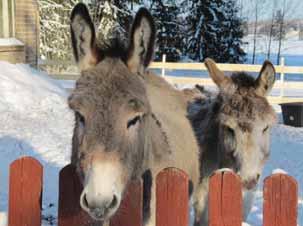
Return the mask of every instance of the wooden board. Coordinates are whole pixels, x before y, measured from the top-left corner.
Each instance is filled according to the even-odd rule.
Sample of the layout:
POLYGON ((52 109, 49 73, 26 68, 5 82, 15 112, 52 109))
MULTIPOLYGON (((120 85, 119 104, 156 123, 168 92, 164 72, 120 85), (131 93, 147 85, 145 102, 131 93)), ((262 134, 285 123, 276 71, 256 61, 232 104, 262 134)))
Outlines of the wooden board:
POLYGON ((233 173, 228 171, 223 172, 218 172, 213 175, 210 179, 209 186, 209 226, 242 226, 242 194, 241 189, 242 187, 241 182, 239 177, 233 173))
POLYGON ((79 226, 77 225, 86 226, 102 226, 102 222, 95 221, 84 211, 82 209, 80 205, 80 197, 82 190, 82 186, 79 179, 74 166, 70 164, 65 167, 60 171, 59 180, 59 195, 58 218, 58 226, 79 226))
MULTIPOLYGON (((93 220, 86 212, 81 209, 80 202, 80 197, 82 190, 82 186, 76 173, 75 167, 71 165, 68 165, 62 169, 60 173, 59 192, 58 226, 101 226, 102 222, 93 220)), ((110 225, 113 226, 141 226, 143 220, 142 217, 142 186, 140 181, 131 182, 125 194, 125 197, 122 201, 120 207, 115 215, 112 219, 110 225)))
POLYGON ((24 157, 14 161, 10 166, 9 187, 9 195, 8 226, 41 226, 41 211, 42 191, 43 169, 42 165, 35 159, 30 157, 24 157))
POLYGON ((133 181, 135 182, 131 182, 126 191, 123 199, 117 212, 113 218, 111 219, 110 226, 142 226, 143 220, 143 189, 141 181, 133 181))
POLYGON ((264 226, 297 226, 297 220, 298 190, 298 186, 296 181, 291 177, 287 175, 283 174, 275 174, 266 178, 264 182, 263 195, 264 200, 263 213, 264 226))
POLYGON ((187 174, 180 170, 173 168, 168 168, 159 173, 156 179, 156 226, 187 226, 189 222, 189 180, 187 174))

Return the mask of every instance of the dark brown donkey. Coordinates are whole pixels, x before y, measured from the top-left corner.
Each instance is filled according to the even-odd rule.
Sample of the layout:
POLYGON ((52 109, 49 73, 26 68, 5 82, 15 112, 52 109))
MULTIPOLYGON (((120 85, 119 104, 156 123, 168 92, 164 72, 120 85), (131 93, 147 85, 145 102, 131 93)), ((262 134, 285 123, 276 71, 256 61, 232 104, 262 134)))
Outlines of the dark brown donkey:
POLYGON ((268 102, 266 97, 273 87, 275 79, 275 70, 273 66, 270 62, 266 61, 263 66, 257 79, 245 73, 235 73, 230 76, 225 76, 223 72, 218 69, 214 61, 210 59, 206 59, 205 63, 210 76, 219 89, 219 94, 214 94, 201 91, 204 97, 190 105, 189 114, 199 142, 201 150, 201 172, 202 182, 197 191, 199 198, 196 208, 197 216, 197 225, 207 225, 207 208, 208 180, 211 174, 215 171, 222 168, 229 168, 238 173, 242 181, 243 187, 244 209, 243 214, 245 219, 251 208, 255 190, 264 165, 270 153, 270 129, 276 120, 275 112, 268 102), (203 215, 201 222, 198 221, 202 214, 203 215))
MULTIPOLYGON (((85 5, 80 3, 73 9, 71 17, 71 34, 75 58, 81 71, 81 77, 77 80, 75 88, 69 98, 69 106, 75 113, 76 119, 73 138, 72 163, 76 166, 84 187, 80 201, 81 207, 92 217, 99 220, 107 221, 118 209, 126 187, 131 180, 141 177, 144 173, 149 172, 153 180, 161 169, 168 167, 177 167, 187 172, 195 188, 199 180, 199 147, 187 116, 187 104, 186 99, 182 92, 176 90, 163 79, 146 70, 152 58, 155 38, 155 29, 153 19, 146 9, 140 9, 135 18, 130 35, 129 45, 127 51, 118 46, 105 48, 98 48, 94 27, 87 9, 85 5)), ((154 209, 155 201, 155 194, 154 183, 152 183, 150 209, 150 213, 145 213, 145 225, 154 225, 155 213, 154 209)))

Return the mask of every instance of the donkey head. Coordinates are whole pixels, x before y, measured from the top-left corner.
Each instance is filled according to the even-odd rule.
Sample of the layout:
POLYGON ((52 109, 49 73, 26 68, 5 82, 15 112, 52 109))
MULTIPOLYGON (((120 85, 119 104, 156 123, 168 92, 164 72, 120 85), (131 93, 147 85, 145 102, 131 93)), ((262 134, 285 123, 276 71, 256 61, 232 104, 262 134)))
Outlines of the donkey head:
POLYGON ((77 80, 75 88, 69 98, 69 106, 75 113, 75 125, 73 137, 73 144, 72 163, 76 166, 84 188, 81 195, 80 202, 82 208, 97 220, 105 220, 112 216, 117 210, 128 182, 132 179, 140 176, 147 155, 145 146, 148 135, 148 124, 151 113, 142 75, 152 58, 155 35, 155 29, 153 19, 147 10, 143 8, 139 10, 135 18, 131 31, 128 49, 124 50, 118 46, 101 49, 97 44, 96 36, 93 24, 85 4, 79 3, 74 8, 71 15, 71 32, 72 42, 75 58, 81 71, 81 77, 77 80))
POLYGON ((223 72, 218 69, 214 61, 210 59, 206 59, 205 63, 208 69, 210 76, 220 90, 214 111, 216 111, 219 128, 219 139, 218 147, 221 159, 221 168, 232 168, 241 176, 244 188, 251 189, 256 186, 266 160, 269 156, 270 130, 276 119, 275 113, 265 97, 272 89, 275 79, 275 70, 272 64, 268 60, 264 63, 257 80, 251 76, 244 73, 234 73, 231 77, 225 76, 223 72))

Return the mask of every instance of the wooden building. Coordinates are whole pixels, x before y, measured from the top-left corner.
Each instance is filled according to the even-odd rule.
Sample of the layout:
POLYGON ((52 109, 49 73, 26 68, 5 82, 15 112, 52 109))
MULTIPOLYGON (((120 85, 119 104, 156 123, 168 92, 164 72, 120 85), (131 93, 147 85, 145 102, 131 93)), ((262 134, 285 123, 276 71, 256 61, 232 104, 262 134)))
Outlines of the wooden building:
POLYGON ((39 21, 38 0, 0 0, 0 60, 5 60, 14 63, 27 63, 33 66, 37 66, 39 45, 39 21))

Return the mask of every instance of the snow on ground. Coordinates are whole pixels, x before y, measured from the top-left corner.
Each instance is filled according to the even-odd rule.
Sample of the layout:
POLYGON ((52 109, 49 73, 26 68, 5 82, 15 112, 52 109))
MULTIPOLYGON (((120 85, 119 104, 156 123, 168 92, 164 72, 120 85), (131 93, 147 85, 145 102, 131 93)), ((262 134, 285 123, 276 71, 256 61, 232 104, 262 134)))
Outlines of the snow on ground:
MULTIPOLYGON (((299 197, 298 204, 299 208, 298 215, 298 224, 302 226, 303 224, 303 168, 303 128, 296 128, 279 124, 272 129, 271 146, 271 155, 269 160, 265 167, 263 174, 262 180, 273 173, 278 173, 285 172, 297 179, 299 186, 299 197)), ((263 185, 261 182, 258 189, 257 195, 253 209, 248 219, 248 223, 253 226, 262 226, 262 200, 263 202, 262 189, 263 185)))
POLYGON ((0 124, 0 164, 1 168, 0 173, 1 182, 0 191, 0 226, 5 225, 5 213, 7 209, 8 185, 8 171, 10 163, 21 156, 29 155, 35 157, 44 165, 43 217, 56 216, 57 208, 58 173, 61 168, 68 163, 73 122, 73 115, 68 109, 66 102, 67 93, 60 87, 45 75, 41 74, 25 65, 14 65, 4 62, 0 62, 0 113, 1 117, 0 124))
MULTIPOLYGON (((303 53, 303 40, 299 40, 299 36, 296 32, 295 34, 290 34, 285 38, 287 39, 282 41, 281 54, 284 55, 302 55, 303 53)), ((258 35, 257 38, 256 53, 259 54, 267 53, 268 51, 269 36, 265 35, 258 35)), ((251 34, 249 35, 244 37, 243 40, 244 43, 248 43, 244 47, 245 52, 250 53, 254 52, 253 51, 253 40, 254 36, 251 34)), ((278 53, 279 42, 276 40, 272 40, 271 49, 271 53, 274 54, 278 53)))
MULTIPOLYGON (((43 216, 50 219, 56 216, 57 210, 58 172, 69 160, 70 145, 73 123, 73 115, 68 109, 66 102, 67 93, 59 84, 43 74, 39 73, 25 65, 13 65, 4 62, 0 62, 0 113, 1 117, 0 124, 0 176, 1 180, 0 193, 0 226, 6 226, 8 169, 10 163, 17 158, 21 156, 28 155, 33 156, 41 161, 44 167, 43 216)), ((281 170, 296 178, 299 184, 299 216, 298 221, 299 225, 303 226, 303 128, 295 128, 283 125, 280 123, 273 128, 272 133, 272 137, 271 156, 264 170, 263 178, 275 172, 281 172, 281 170)), ((242 225, 262 226, 262 184, 260 184, 254 206, 246 224, 242 225)), ((275 107, 281 121, 281 110, 279 106, 275 107)), ((73 82, 63 82, 64 86, 72 87, 73 82)), ((43 226, 49 225, 49 221, 43 220, 43 226)))

